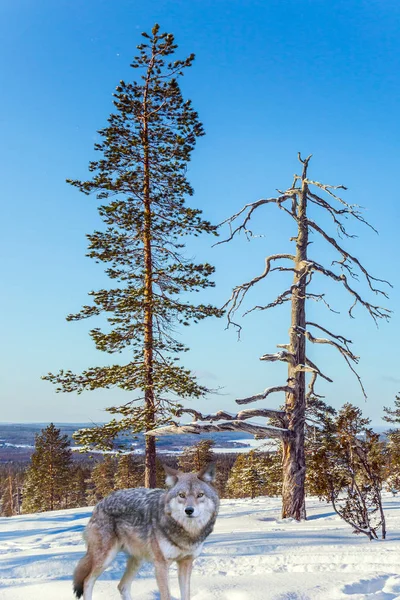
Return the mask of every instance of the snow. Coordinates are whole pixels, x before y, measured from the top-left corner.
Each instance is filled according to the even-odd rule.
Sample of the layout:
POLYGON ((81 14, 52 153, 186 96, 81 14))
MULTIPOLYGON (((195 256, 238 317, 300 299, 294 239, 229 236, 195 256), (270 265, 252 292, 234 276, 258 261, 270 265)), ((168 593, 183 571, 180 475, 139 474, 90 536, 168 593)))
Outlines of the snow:
MULTIPOLYGON (((351 529, 337 517, 330 506, 313 499, 307 502, 308 520, 300 523, 279 519, 279 498, 263 498, 223 501, 215 530, 208 540, 201 556, 196 560, 192 582, 192 600, 400 600, 400 500, 386 495, 385 499, 388 533, 388 540, 369 542, 366 536, 353 534, 351 529)), ((72 600, 71 575, 75 565, 84 552, 82 531, 90 516, 91 508, 83 508, 0 519, 0 600, 72 600)), ((121 554, 99 580, 94 589, 94 600, 120 600, 116 585, 123 571, 125 559, 121 554)), ((144 565, 134 583, 132 594, 135 600, 159 600, 152 565, 144 565)), ((171 591, 174 600, 179 600, 176 567, 171 569, 171 591)))
MULTIPOLYGON (((237 444, 242 444, 244 447, 237 446, 229 448, 230 447, 212 447, 212 452, 217 453, 223 453, 225 454, 234 453, 236 454, 249 452, 250 449, 262 449, 266 451, 263 447, 266 443, 266 440, 264 439, 257 440, 253 438, 249 439, 241 439, 226 440, 229 442, 237 444)), ((271 445, 271 440, 268 441, 271 445)))

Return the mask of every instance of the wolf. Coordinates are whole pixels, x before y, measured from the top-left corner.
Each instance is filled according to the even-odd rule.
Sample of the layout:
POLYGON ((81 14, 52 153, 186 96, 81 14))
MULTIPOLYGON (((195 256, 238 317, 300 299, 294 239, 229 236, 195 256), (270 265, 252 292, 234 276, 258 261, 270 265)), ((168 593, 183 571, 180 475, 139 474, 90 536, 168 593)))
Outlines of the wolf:
POLYGON ((200 554, 204 542, 213 530, 219 507, 219 497, 213 485, 215 478, 215 464, 210 464, 197 473, 184 473, 164 465, 167 489, 132 488, 114 492, 104 499, 95 507, 84 534, 87 545, 87 553, 79 562, 74 572, 73 587, 76 596, 85 600, 92 600, 92 592, 96 580, 111 563, 119 551, 124 551, 128 556, 126 569, 118 585, 122 600, 132 600, 131 585, 142 561, 154 562, 156 579, 160 593, 160 600, 171 600, 168 579, 169 566, 173 561, 177 562, 179 583, 182 600, 190 600, 190 578, 194 559, 200 554))

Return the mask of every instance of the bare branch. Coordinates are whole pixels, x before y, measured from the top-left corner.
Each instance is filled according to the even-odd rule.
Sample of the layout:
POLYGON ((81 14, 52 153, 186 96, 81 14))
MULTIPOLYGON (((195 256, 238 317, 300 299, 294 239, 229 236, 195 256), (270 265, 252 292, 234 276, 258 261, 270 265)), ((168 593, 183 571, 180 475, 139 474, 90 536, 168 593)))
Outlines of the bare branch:
POLYGON ((326 397, 325 396, 317 394, 315 391, 315 384, 318 376, 318 372, 317 371, 313 371, 310 381, 308 386, 309 390, 306 396, 306 401, 313 397, 322 398, 326 397))
POLYGON ((346 207, 342 209, 337 209, 324 199, 308 190, 309 200, 312 202, 327 210, 331 215, 333 219, 338 226, 339 230, 347 237, 353 238, 358 236, 348 234, 343 225, 338 219, 336 221, 336 215, 345 215, 346 219, 349 215, 371 228, 375 233, 379 233, 363 216, 361 212, 356 209, 361 208, 357 205, 351 205, 340 199, 338 200, 346 207))
POLYGON ((348 339, 341 335, 338 335, 334 334, 330 331, 324 327, 316 323, 312 322, 306 322, 306 325, 315 327, 319 329, 327 334, 333 338, 336 339, 341 342, 347 347, 348 345, 353 343, 352 341, 348 339))
MULTIPOLYGON (((361 378, 350 362, 351 360, 357 364, 359 360, 359 357, 353 354, 346 344, 345 347, 342 346, 338 343, 336 341, 323 338, 316 338, 308 331, 300 331, 307 339, 313 343, 322 344, 328 344, 334 346, 341 354, 346 361, 349 367, 356 377, 358 381, 361 388, 363 394, 366 399, 367 397, 361 378)), ((311 388, 307 396, 308 398, 311 393, 311 388)), ((312 385, 312 389, 315 382, 315 380, 312 385)))
POLYGON ((383 307, 377 305, 373 305, 362 299, 358 292, 349 286, 346 276, 345 274, 338 275, 330 270, 313 261, 309 261, 309 266, 318 272, 338 282, 342 283, 345 288, 355 299, 353 304, 348 311, 351 318, 353 318, 352 312, 358 302, 366 308, 377 325, 377 319, 383 318, 388 320, 392 311, 383 307))
POLYGON ((284 417, 286 413, 284 411, 271 409, 247 409, 240 411, 236 414, 234 414, 224 411, 219 411, 213 414, 204 415, 194 409, 186 408, 182 408, 175 413, 179 417, 185 414, 191 414, 194 418, 193 422, 202 421, 208 421, 212 422, 224 419, 232 421, 240 420, 244 420, 255 417, 267 417, 267 418, 276 416, 280 418, 284 417))
POLYGON ((339 311, 334 310, 330 305, 325 299, 325 295, 324 293, 320 294, 318 294, 307 292, 305 296, 307 298, 313 300, 317 302, 322 301, 328 309, 332 312, 336 314, 340 314, 339 311))
POLYGON ((333 382, 333 380, 327 376, 323 374, 320 370, 311 360, 307 358, 306 360, 306 364, 304 365, 297 365, 295 368, 295 372, 314 372, 329 382, 333 382))
POLYGON ((388 298, 387 293, 373 286, 372 281, 381 282, 393 287, 388 281, 374 277, 368 273, 368 272, 358 259, 350 254, 345 250, 337 243, 335 239, 330 236, 320 227, 313 221, 309 219, 307 219, 309 225, 323 237, 329 243, 344 257, 346 261, 351 261, 358 266, 358 267, 364 275, 366 279, 371 290, 388 298))
POLYGON ((272 203, 277 204, 281 209, 282 203, 291 198, 293 194, 298 193, 298 189, 294 190, 288 190, 282 194, 277 198, 261 199, 253 203, 248 203, 239 211, 219 224, 220 228, 223 224, 228 224, 230 228, 230 235, 227 239, 217 242, 214 246, 222 244, 231 241, 236 234, 243 230, 246 235, 253 235, 251 231, 247 229, 247 225, 253 213, 258 207, 272 203), (232 231, 232 223, 242 214, 247 210, 249 210, 243 222, 232 231))
POLYGON ((237 420, 235 421, 224 422, 217 424, 204 424, 192 423, 185 425, 171 425, 152 430, 145 433, 146 436, 153 436, 160 437, 165 435, 178 434, 184 434, 188 433, 195 434, 224 431, 244 431, 253 435, 257 438, 268 438, 287 439, 293 437, 293 432, 287 429, 270 426, 260 426, 242 421, 237 420))
POLYGON ((241 411, 237 415, 237 420, 245 420, 249 418, 260 417, 266 417, 268 418, 273 417, 277 417, 282 419, 286 416, 286 412, 281 410, 267 409, 246 409, 241 411))
POLYGON ((322 189, 328 194, 334 198, 341 203, 348 207, 354 207, 361 208, 357 205, 350 205, 341 198, 332 192, 332 190, 342 189, 347 191, 347 187, 343 185, 337 185, 335 186, 327 184, 323 184, 319 182, 311 180, 307 178, 305 181, 308 185, 313 185, 322 189))
POLYGON ((301 152, 298 152, 298 159, 303 165, 308 166, 308 163, 312 157, 312 154, 309 155, 304 159, 301 158, 301 152))
POLYGON ((282 259, 295 260, 294 256, 290 254, 278 254, 269 256, 265 260, 265 268, 262 274, 245 283, 235 287, 230 298, 221 309, 223 310, 230 305, 227 315, 228 321, 228 326, 231 324, 240 327, 232 321, 233 314, 239 309, 249 289, 268 275, 271 267, 271 262, 282 259))
POLYGON ((335 209, 327 202, 318 196, 309 192, 308 196, 308 200, 314 204, 321 207, 328 211, 332 219, 336 225, 338 234, 341 238, 342 235, 349 238, 353 238, 358 237, 353 234, 349 234, 346 229, 342 222, 337 218, 336 214, 352 214, 349 210, 345 209, 339 210, 335 209))
POLYGON ((291 289, 286 290, 281 294, 272 302, 268 304, 263 306, 259 305, 254 306, 253 308, 246 311, 243 315, 244 316, 256 310, 267 310, 274 307, 282 304, 291 300, 291 298, 293 287, 289 288, 291 289))
POLYGON ((311 342, 317 344, 326 344, 331 345, 337 349, 343 356, 347 356, 351 360, 357 364, 359 360, 359 357, 355 355, 345 346, 343 346, 334 340, 330 340, 326 338, 317 338, 312 335, 311 332, 305 330, 301 330, 298 328, 294 328, 297 332, 302 334, 311 342))
POLYGON ((358 380, 360 386, 365 399, 367 399, 367 395, 361 379, 361 378, 352 365, 346 355, 343 355, 350 369, 354 374, 358 380))
POLYGON ((288 385, 282 386, 275 386, 267 388, 262 393, 254 395, 250 397, 239 399, 236 400, 236 403, 240 405, 248 404, 256 401, 265 399, 269 394, 277 392, 283 392, 287 393, 296 394, 296 389, 288 385))

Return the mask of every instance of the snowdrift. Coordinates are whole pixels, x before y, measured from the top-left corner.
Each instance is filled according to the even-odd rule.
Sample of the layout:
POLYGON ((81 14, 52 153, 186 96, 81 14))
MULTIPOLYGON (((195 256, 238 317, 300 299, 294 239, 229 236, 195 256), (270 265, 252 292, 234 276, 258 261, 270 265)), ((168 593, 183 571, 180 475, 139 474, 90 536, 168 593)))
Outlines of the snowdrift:
MULTIPOLYGON (((192 600, 400 600, 400 499, 385 497, 385 507, 387 518, 388 540, 369 542, 367 537, 353 534, 351 529, 338 518, 329 506, 316 500, 307 502, 308 521, 300 523, 279 518, 280 500, 260 497, 253 500, 223 500, 215 531, 206 542, 203 553, 195 563, 192 581, 192 600)), ((71 575, 76 563, 84 551, 82 533, 91 513, 90 507, 0 519, 0 600, 72 600, 71 575)), ((94 589, 94 600, 120 600, 116 585, 124 569, 125 556, 119 555, 113 565, 103 574, 94 589)), ((144 564, 131 588, 134 600, 159 600, 152 566, 144 564)), ((171 568, 171 589, 174 600, 179 598, 176 569, 171 568)))

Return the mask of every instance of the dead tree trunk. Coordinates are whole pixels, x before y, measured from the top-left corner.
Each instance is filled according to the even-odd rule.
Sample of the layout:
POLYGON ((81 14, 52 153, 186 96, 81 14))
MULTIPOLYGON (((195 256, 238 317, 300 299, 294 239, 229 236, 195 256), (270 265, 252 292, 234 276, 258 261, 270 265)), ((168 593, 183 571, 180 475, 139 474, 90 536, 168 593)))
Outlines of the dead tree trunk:
POLYGON ((289 343, 276 345, 282 350, 273 354, 265 354, 259 359, 268 362, 282 361, 288 364, 288 378, 286 384, 268 387, 261 393, 235 401, 240 405, 266 399, 271 393, 285 392, 284 410, 263 409, 257 410, 244 410, 235 415, 220 411, 212 415, 204 415, 189 409, 178 411, 178 416, 187 413, 194 417, 195 421, 187 425, 174 424, 150 433, 156 436, 171 433, 198 433, 211 431, 240 430, 249 432, 260 438, 274 437, 281 440, 283 448, 283 471, 282 514, 283 518, 305 519, 305 481, 306 469, 304 443, 307 400, 318 396, 314 389, 318 376, 332 382, 307 356, 307 342, 329 345, 338 350, 360 383, 362 394, 366 395, 360 378, 352 365, 360 360, 350 349, 351 340, 342 335, 334 334, 321 324, 306 320, 306 307, 309 300, 321 302, 331 311, 324 292, 318 293, 309 291, 309 285, 314 276, 322 276, 338 283, 352 296, 353 302, 348 312, 351 318, 356 305, 362 305, 376 322, 380 319, 388 319, 391 311, 364 299, 351 284, 361 274, 372 292, 387 297, 387 293, 376 287, 376 281, 390 285, 387 281, 372 276, 356 257, 351 254, 309 216, 309 208, 315 205, 328 213, 337 229, 339 237, 353 237, 347 231, 341 219, 351 217, 371 227, 364 218, 357 205, 350 205, 335 193, 337 189, 346 189, 343 185, 333 186, 309 179, 307 172, 311 156, 303 160, 299 153, 298 157, 302 165, 302 175, 295 175, 292 186, 277 197, 264 199, 246 205, 237 213, 225 221, 230 227, 230 236, 221 243, 227 242, 242 231, 249 239, 253 234, 249 227, 249 221, 257 208, 270 204, 275 204, 296 222, 296 236, 290 240, 296 243, 295 254, 274 254, 265 258, 265 267, 263 272, 249 281, 234 288, 231 296, 226 304, 228 324, 236 327, 240 336, 241 326, 232 319, 250 290, 274 271, 293 272, 293 283, 273 301, 265 305, 257 305, 245 312, 243 316, 256 310, 263 311, 291 302, 291 322, 289 332, 289 343), (309 232, 317 233, 339 254, 340 259, 333 262, 340 273, 322 265, 308 255, 309 232), (263 416, 273 420, 278 426, 263 426, 246 421, 251 418, 263 416), (328 336, 319 339, 312 332, 317 329, 328 336), (240 215, 243 219, 239 226, 233 227, 240 215), (321 191, 328 195, 327 199, 320 196, 321 191), (307 372, 310 378, 307 385, 306 378, 307 372), (197 421, 210 421, 203 424, 197 421))
POLYGON ((295 391, 286 393, 286 400, 285 407, 287 427, 295 435, 282 439, 283 451, 282 518, 292 517, 298 520, 305 518, 305 477, 306 471, 304 446, 305 434, 306 388, 304 365, 306 365, 306 339, 304 335, 299 335, 299 331, 306 331, 306 295, 308 231, 307 216, 307 197, 308 189, 306 180, 309 157, 304 161, 301 184, 301 192, 294 201, 293 210, 296 211, 298 227, 294 268, 293 290, 291 298, 291 326, 289 332, 289 351, 293 358, 288 364, 288 381, 295 391))

